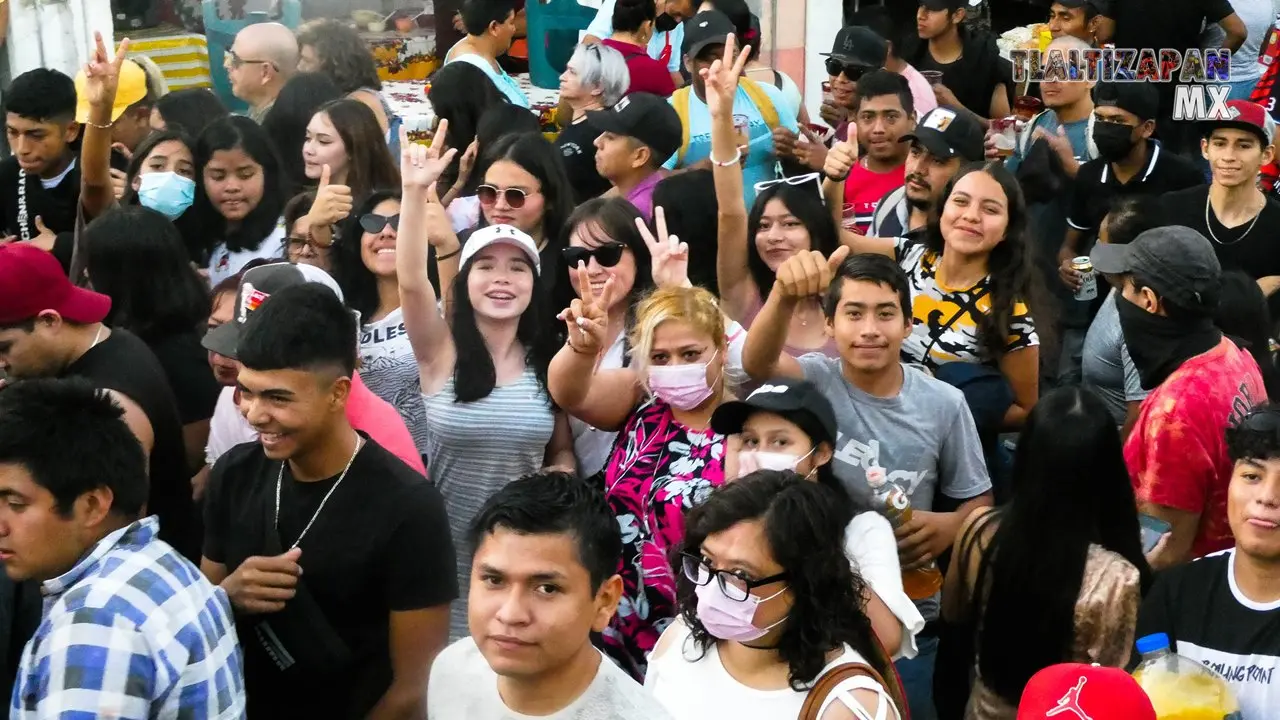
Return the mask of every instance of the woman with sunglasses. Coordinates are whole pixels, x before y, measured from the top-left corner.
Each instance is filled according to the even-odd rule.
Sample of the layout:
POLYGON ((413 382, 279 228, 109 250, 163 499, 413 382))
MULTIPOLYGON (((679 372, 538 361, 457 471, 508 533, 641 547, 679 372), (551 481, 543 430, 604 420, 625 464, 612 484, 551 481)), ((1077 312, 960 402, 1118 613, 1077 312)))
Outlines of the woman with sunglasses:
POLYGON ((679 616, 665 631, 653 652, 645 684, 675 720, 718 718, 749 720, 806 717, 899 720, 898 703, 883 681, 892 675, 892 665, 877 644, 863 606, 866 586, 843 552, 843 537, 853 511, 848 501, 824 485, 803 480, 793 472, 760 470, 718 489, 687 515, 685 536, 673 561, 676 567, 679 616), (810 690, 826 674, 840 671, 832 687, 811 700, 817 707, 811 715, 803 712, 810 690), (853 663, 866 668, 845 675, 853 663))
MULTIPOLYGON (((723 481, 724 438, 710 427, 710 414, 729 396, 731 383, 726 376, 728 347, 724 319, 714 295, 702 288, 660 287, 638 303, 631 337, 632 363, 628 368, 598 370, 599 358, 607 349, 606 338, 616 282, 609 277, 597 292, 584 262, 570 273, 576 280, 579 296, 560 315, 567 327, 567 341, 553 360, 547 378, 553 400, 573 416, 596 429, 619 431, 602 473, 604 491, 624 533, 624 561, 619 571, 625 588, 622 609, 612 620, 604 636, 604 650, 636 679, 644 678, 647 654, 675 612, 674 582, 667 557, 683 535, 683 514, 723 481)), ((683 257, 688 248, 679 248, 675 254, 683 257)))
MULTIPOLYGON (((712 119, 712 161, 719 215, 717 239, 717 274, 720 294, 726 313, 749 328, 772 287, 776 270, 796 252, 816 250, 826 255, 838 248, 838 236, 833 217, 822 200, 819 176, 815 174, 757 184, 756 198, 749 217, 743 197, 743 174, 732 112, 737 85, 746 61, 747 49, 735 56, 733 38, 726 43, 725 59, 716 61, 705 73, 706 100, 712 119)), ((799 355, 817 351, 836 356, 837 350, 827 334, 825 317, 817 297, 797 307, 787 338, 787 351, 799 355)))
MULTIPOLYGON (((554 330, 543 321, 550 316, 540 259, 532 238, 508 224, 478 229, 461 248, 449 229, 449 220, 437 193, 437 182, 457 150, 444 151, 442 142, 430 149, 408 142, 401 131, 403 198, 400 232, 395 232, 395 266, 405 332, 415 357, 425 412, 426 456, 431 475, 445 499, 457 555, 459 588, 469 587, 472 551, 468 528, 484 502, 509 481, 545 467, 573 472, 575 465, 567 418, 552 405, 547 388, 548 364, 554 352, 554 330), (442 266, 442 293, 437 293, 427 273, 429 239, 442 266), (444 275, 445 263, 456 263, 460 268, 451 280, 444 275), (443 313, 438 300, 448 301, 443 313)), ((452 604, 450 634, 455 639, 468 634, 466 596, 452 604)), ((384 238, 393 232, 383 227, 384 238)))

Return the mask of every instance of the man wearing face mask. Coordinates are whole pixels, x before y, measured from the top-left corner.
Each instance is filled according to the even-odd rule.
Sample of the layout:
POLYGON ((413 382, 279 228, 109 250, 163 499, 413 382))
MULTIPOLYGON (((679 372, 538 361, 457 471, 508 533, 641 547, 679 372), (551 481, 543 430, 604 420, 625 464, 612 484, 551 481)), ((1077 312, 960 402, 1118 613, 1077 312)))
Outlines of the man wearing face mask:
POLYGON ((1099 244, 1090 255, 1094 268, 1121 292, 1115 297, 1122 334, 1144 389, 1152 391, 1143 402, 1123 452, 1142 512, 1167 521, 1173 527, 1167 543, 1150 559, 1154 568, 1164 568, 1231 547, 1234 543, 1226 512, 1227 489, 1233 468, 1224 439, 1226 428, 1237 423, 1253 406, 1267 400, 1263 380, 1256 361, 1213 326, 1212 315, 1218 300, 1221 269, 1209 240, 1185 226, 1165 226, 1143 232, 1127 245, 1099 244))
MULTIPOLYGON (((684 28, 682 22, 695 14, 696 6, 693 0, 654 0, 658 14, 654 24, 654 32, 648 43, 648 52, 652 58, 666 63, 676 88, 688 84, 681 73, 681 49, 684 38, 684 28)), ((594 43, 613 36, 612 21, 616 0, 605 0, 601 5, 594 19, 587 29, 583 41, 587 43, 594 43)))
POLYGON ((1158 195, 1203 184, 1203 173, 1188 160, 1168 151, 1154 138, 1160 99, 1155 88, 1146 82, 1100 82, 1094 89, 1094 117, 1091 135, 1099 157, 1084 163, 1078 170, 1068 209, 1066 237, 1058 254, 1059 275, 1068 288, 1074 291, 1082 283, 1082 276, 1070 267, 1074 258, 1087 252, 1096 237, 1099 226, 1115 198, 1137 194, 1158 195))

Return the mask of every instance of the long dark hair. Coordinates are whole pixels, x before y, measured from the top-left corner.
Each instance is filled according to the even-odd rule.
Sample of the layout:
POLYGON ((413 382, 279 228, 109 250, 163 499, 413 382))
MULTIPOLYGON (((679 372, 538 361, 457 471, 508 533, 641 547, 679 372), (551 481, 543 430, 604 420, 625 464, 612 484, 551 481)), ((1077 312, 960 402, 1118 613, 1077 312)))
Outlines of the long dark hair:
POLYGON ((681 617, 690 630, 689 642, 703 655, 718 641, 703 626, 697 615, 696 586, 682 572, 682 555, 700 557, 705 538, 747 521, 761 520, 772 557, 785 570, 793 602, 775 649, 788 666, 790 687, 804 692, 827 664, 827 654, 847 644, 869 661, 883 677, 891 671, 878 648, 865 608, 865 582, 852 568, 844 549, 844 531, 853 514, 851 504, 826 486, 805 480, 793 472, 761 470, 715 489, 703 504, 694 507, 686 516, 684 539, 671 559, 677 579, 677 600, 681 617))
POLYGON ((94 290, 111 298, 111 311, 105 321, 111 326, 127 329, 149 343, 172 334, 195 331, 208 315, 210 298, 206 285, 191 264, 181 238, 173 224, 160 213, 140 206, 129 205, 111 210, 93 221, 84 230, 84 241, 86 269, 94 290))
MULTIPOLYGON (((459 269, 453 284, 451 308, 451 329, 458 360, 455 364, 454 377, 455 402, 473 402, 487 397, 496 388, 496 370, 492 357, 479 328, 468 290, 468 279, 476 260, 475 256, 459 269)), ((547 326, 548 318, 553 317, 548 305, 548 295, 543 277, 535 271, 529 305, 519 318, 516 337, 525 349, 525 362, 534 372, 539 386, 547 395, 547 373, 550 362, 559 348, 556 330, 547 326)))
POLYGON ((400 187, 400 175, 375 114, 368 106, 357 100, 344 98, 327 103, 318 110, 316 114, 325 113, 341 138, 348 156, 348 170, 345 184, 351 188, 354 197, 360 197, 380 188, 400 187))
MULTIPOLYGON (((147 160, 157 146, 170 141, 179 141, 192 151, 194 164, 194 153, 195 141, 189 136, 178 130, 154 131, 146 137, 135 150, 126 171, 125 189, 120 201, 121 205, 135 205, 140 204, 133 182, 138 176, 147 160)), ((205 242, 207 231, 201 230, 197 214, 189 210, 172 221, 179 233, 190 260, 202 266, 207 264, 208 260, 205 242)), ((198 174, 195 179, 199 195, 201 182, 198 174)))
POLYGON ((207 126, 196 143, 195 154, 197 192, 193 209, 207 237, 206 252, 210 251, 220 237, 225 242, 228 250, 238 252, 258 248, 274 231, 278 224, 283 207, 288 197, 278 155, 267 133, 251 119, 243 116, 228 116, 207 126), (215 152, 240 149, 263 168, 263 189, 261 199, 235 230, 228 230, 226 219, 213 207, 204 188, 204 171, 215 152))
POLYGON ((1018 444, 1013 467, 1013 500, 979 520, 962 541, 961 562, 967 564, 971 544, 989 536, 991 541, 981 553, 970 610, 981 631, 978 641, 978 666, 983 683, 1008 702, 1015 705, 1031 676, 1041 669, 1071 659, 1076 628, 1074 618, 1090 546, 1096 544, 1121 556, 1138 569, 1143 593, 1150 585, 1153 574, 1142 552, 1137 505, 1123 456, 1121 440, 1113 417, 1103 401, 1087 389, 1073 387, 1058 389, 1041 398, 1031 412, 1018 444), (993 533, 990 521, 999 518, 993 533))
POLYGON ((983 172, 997 181, 1006 195, 1008 220, 1004 239, 991 250, 988 257, 990 311, 976 315, 979 344, 991 360, 999 360, 1005 353, 1016 303, 1025 303, 1030 306, 1032 317, 1037 321, 1037 330, 1043 342, 1052 324, 1047 305, 1036 276, 1032 271, 1028 238, 1028 219, 1025 200, 1017 180, 1002 164, 977 162, 963 166, 946 186, 940 203, 933 210, 926 229, 925 240, 926 247, 941 257, 946 246, 941 231, 940 216, 957 183, 969 173, 983 172))
MULTIPOLYGON (((542 229, 546 244, 542 257, 547 258, 553 251, 557 256, 564 245, 563 229, 574 208, 574 197, 571 185, 563 165, 562 156, 553 144, 540 134, 524 133, 504 136, 485 151, 485 163, 488 168, 499 161, 509 161, 519 166, 538 180, 544 201, 542 229)), ((488 224, 482 213, 481 225, 488 224)))
POLYGON ((288 184, 288 193, 292 194, 313 183, 306 177, 302 153, 307 127, 316 112, 327 103, 342 97, 342 92, 328 75, 320 72, 296 74, 285 83, 272 106, 262 121, 262 127, 278 151, 288 184))
POLYGON ((653 196, 653 207, 663 207, 669 232, 676 235, 690 246, 688 273, 692 284, 706 288, 716 288, 718 284, 716 262, 718 250, 718 214, 707 210, 717 206, 712 170, 703 169, 684 172, 668 176, 657 183, 653 196))
POLYGON ((398 188, 377 190, 364 198, 342 224, 339 241, 333 244, 330 258, 332 275, 342 290, 347 305, 360 313, 363 323, 370 322, 380 303, 376 275, 365 265, 362 255, 362 240, 364 232, 359 223, 360 217, 373 211, 376 206, 386 200, 401 201, 401 192, 398 188))
POLYGON ((1268 397, 1273 401, 1280 399, 1280 377, 1271 348, 1271 320, 1266 298, 1257 282, 1241 271, 1227 271, 1222 274, 1218 302, 1214 315, 1214 323, 1220 330, 1253 356, 1259 366, 1268 397))
POLYGON ((459 164, 462 154, 476 136, 480 119, 486 110, 497 105, 505 104, 509 101, 484 72, 477 67, 465 62, 454 62, 442 67, 431 78, 430 100, 435 117, 448 120, 448 127, 445 139, 447 146, 459 150, 449 169, 444 175, 447 182, 451 183, 457 179, 459 164))
POLYGON ((765 263, 756 246, 756 238, 767 204, 775 198, 781 201, 788 211, 804 225, 810 236, 810 250, 817 250, 827 257, 839 247, 839 236, 833 215, 815 189, 816 183, 806 183, 798 185, 780 183, 764 189, 757 196, 748 218, 747 241, 749 245, 747 263, 750 274, 758 290, 762 302, 767 298, 773 286, 775 275, 765 263))
POLYGON ((180 132, 195 137, 211 122, 229 115, 229 111, 213 92, 207 88, 189 88, 168 93, 157 98, 153 107, 158 111, 165 124, 167 130, 180 132))
POLYGON ((510 135, 528 133, 540 135, 540 127, 537 117, 526 108, 505 103, 490 107, 481 116, 475 132, 475 136, 480 154, 462 191, 463 195, 474 195, 476 186, 483 183, 483 179, 492 160, 488 155, 487 150, 492 147, 501 139, 510 135))

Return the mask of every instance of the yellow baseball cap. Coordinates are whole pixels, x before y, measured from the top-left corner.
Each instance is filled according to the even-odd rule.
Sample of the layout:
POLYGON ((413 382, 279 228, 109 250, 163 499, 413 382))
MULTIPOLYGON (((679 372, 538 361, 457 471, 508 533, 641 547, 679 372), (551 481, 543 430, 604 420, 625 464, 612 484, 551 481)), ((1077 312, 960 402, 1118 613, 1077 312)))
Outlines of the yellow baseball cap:
MULTIPOLYGON (((126 59, 122 64, 118 80, 117 90, 110 120, 114 122, 124 113, 127 108, 144 99, 147 95, 147 80, 145 71, 136 62, 126 59)), ((89 121, 90 107, 85 94, 87 79, 82 68, 75 77, 75 85, 77 96, 76 121, 84 124, 89 121)))

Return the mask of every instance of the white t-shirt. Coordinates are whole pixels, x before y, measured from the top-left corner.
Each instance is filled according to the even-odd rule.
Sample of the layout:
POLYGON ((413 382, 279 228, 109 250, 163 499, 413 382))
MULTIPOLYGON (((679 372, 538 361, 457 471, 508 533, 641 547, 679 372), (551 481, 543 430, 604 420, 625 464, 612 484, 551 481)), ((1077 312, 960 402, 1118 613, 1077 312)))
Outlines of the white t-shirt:
POLYGON ((210 420, 210 427, 205 452, 206 463, 212 467, 223 454, 237 445, 258 440, 258 436, 241 413, 235 400, 235 387, 223 387, 210 420))
POLYGON ((915 603, 906 595, 903 585, 896 538, 892 526, 885 517, 874 511, 858 513, 847 526, 845 534, 845 550, 855 570, 901 623, 903 630, 902 642, 898 648, 886 648, 894 660, 914 658, 918 652, 915 636, 923 629, 926 623, 915 603))
POLYGON ((236 274, 248 263, 255 259, 282 259, 285 254, 283 244, 287 234, 282 224, 278 224, 271 234, 262 241, 256 249, 233 251, 228 250, 225 243, 219 242, 212 251, 208 268, 210 285, 216 285, 223 280, 236 274))
POLYGON ((360 342, 361 376, 369 390, 383 400, 395 407, 403 419, 420 453, 426 453, 426 408, 421 396, 418 365, 405 328, 401 309, 397 308, 382 319, 362 325, 360 342))
MULTIPOLYGON (((432 665, 428 690, 428 720, 522 720, 533 717, 512 711, 504 703, 498 691, 498 677, 488 664, 471 637, 465 637, 457 641, 441 652, 432 665)), ((581 695, 566 707, 550 715, 536 716, 542 720, 672 720, 669 716, 646 690, 624 673, 602 654, 595 678, 581 695)))

